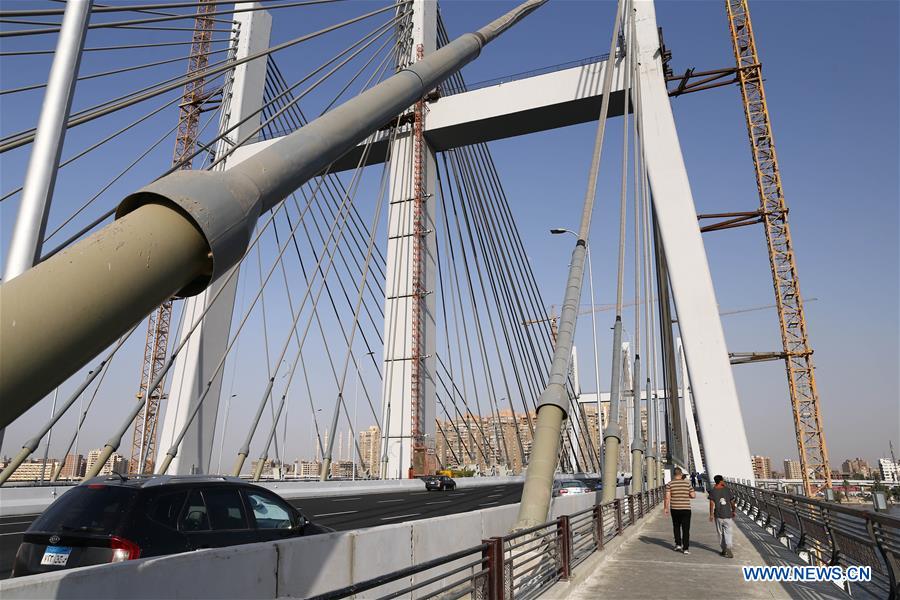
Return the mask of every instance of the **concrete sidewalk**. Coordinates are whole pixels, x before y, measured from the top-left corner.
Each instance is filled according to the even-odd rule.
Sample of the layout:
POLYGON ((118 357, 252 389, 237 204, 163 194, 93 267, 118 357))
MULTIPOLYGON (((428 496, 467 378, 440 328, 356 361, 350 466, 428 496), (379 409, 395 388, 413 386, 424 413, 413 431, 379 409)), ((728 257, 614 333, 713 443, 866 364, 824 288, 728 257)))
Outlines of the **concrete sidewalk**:
POLYGON ((769 582, 751 583, 744 581, 740 567, 746 565, 767 565, 804 564, 791 552, 739 512, 734 540, 734 559, 727 559, 719 555, 720 547, 715 527, 708 519, 708 503, 705 494, 699 493, 693 503, 690 555, 674 552, 673 532, 670 517, 660 512, 650 517, 639 535, 627 541, 613 554, 601 563, 593 574, 566 595, 567 599, 595 600, 599 598, 632 599, 753 599, 788 598, 845 600, 850 597, 831 583, 802 584, 769 582))

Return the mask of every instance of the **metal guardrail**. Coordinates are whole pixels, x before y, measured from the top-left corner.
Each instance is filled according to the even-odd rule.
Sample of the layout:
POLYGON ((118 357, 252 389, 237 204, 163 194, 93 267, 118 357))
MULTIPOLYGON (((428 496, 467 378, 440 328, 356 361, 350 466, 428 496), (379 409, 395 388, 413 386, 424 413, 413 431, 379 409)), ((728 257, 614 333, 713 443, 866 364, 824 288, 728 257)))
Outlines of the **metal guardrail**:
POLYGON ((739 508, 758 524, 786 542, 793 551, 807 553, 811 562, 833 566, 869 566, 872 570, 872 582, 856 584, 879 597, 887 597, 891 600, 900 600, 900 519, 881 514, 853 508, 834 503, 732 483, 728 484, 735 493, 739 508))
POLYGON ((356 595, 384 599, 397 597, 490 600, 532 599, 539 596, 557 582, 568 580, 574 568, 641 519, 663 500, 664 489, 658 488, 563 516, 538 526, 503 536, 486 539, 479 545, 317 596, 312 600, 335 600, 356 595))

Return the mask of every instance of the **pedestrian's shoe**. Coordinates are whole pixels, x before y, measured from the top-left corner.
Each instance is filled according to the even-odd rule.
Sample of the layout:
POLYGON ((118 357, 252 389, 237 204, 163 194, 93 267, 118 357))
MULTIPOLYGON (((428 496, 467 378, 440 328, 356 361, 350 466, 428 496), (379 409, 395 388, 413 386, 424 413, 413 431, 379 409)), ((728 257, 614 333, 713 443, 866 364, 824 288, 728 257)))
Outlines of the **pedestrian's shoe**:
POLYGON ((725 549, 722 549, 719 554, 723 557, 727 557, 727 554, 725 549))
POLYGON ((733 552, 731 548, 729 548, 725 550, 725 552, 724 556, 727 558, 734 558, 734 556, 733 552))
POLYGON ((679 552, 683 551, 683 549, 681 545, 675 545, 674 550, 674 551, 679 552))
POLYGON ((688 549, 684 549, 683 552, 683 554, 688 555, 690 554, 690 551, 688 549))

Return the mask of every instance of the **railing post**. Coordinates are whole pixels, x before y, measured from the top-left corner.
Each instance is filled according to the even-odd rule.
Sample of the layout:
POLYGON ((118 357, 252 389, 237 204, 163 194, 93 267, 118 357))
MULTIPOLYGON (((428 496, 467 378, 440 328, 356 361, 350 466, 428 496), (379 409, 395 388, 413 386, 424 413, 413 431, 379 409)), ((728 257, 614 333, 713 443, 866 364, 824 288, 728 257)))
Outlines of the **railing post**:
POLYGON ((504 578, 505 568, 503 554, 503 537, 494 537, 486 540, 482 540, 482 544, 488 544, 488 547, 482 551, 482 557, 485 562, 488 573, 487 578, 487 600, 504 600, 504 578))
POLYGON ((631 494, 629 503, 630 515, 630 522, 632 525, 636 523, 635 515, 636 511, 635 510, 635 496, 631 494))
POLYGON ((621 499, 614 499, 614 506, 616 513, 616 519, 617 535, 621 535, 624 529, 623 524, 623 513, 621 499))
POLYGON ((820 507, 822 518, 827 530, 831 547, 831 555, 828 564, 831 566, 840 565, 840 552, 839 547, 832 522, 831 514, 827 507, 822 507, 820 507))
POLYGON ((597 539, 596 544, 598 551, 603 549, 604 545, 604 535, 603 512, 602 505, 595 505, 593 509, 593 514, 595 533, 597 539))
MULTIPOLYGON (((773 496, 774 505, 778 511, 779 517, 779 528, 775 535, 781 542, 781 538, 786 538, 787 532, 786 524, 784 518, 784 511, 782 507, 782 499, 777 496, 773 496)), ((790 548, 789 539, 788 541, 788 548, 790 548)))
POLYGON ((803 551, 806 541, 806 533, 796 499, 792 498, 791 501, 792 507, 797 520, 797 524, 800 534, 795 550, 798 554, 803 551))
POLYGON ((871 541, 875 544, 883 558, 890 584, 889 600, 896 600, 900 599, 900 564, 898 564, 898 559, 882 542, 875 530, 876 524, 869 514, 865 514, 866 529, 871 541))
POLYGON ((571 572, 571 531, 569 517, 563 514, 557 521, 557 547, 560 561, 559 580, 564 581, 569 579, 571 572))

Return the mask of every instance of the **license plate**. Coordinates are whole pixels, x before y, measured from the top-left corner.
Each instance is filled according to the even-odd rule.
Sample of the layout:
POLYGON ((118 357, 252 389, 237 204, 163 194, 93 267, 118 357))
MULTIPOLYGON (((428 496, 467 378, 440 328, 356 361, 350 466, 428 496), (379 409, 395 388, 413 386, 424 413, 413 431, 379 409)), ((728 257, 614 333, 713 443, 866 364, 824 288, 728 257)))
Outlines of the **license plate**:
POLYGON ((62 566, 66 565, 72 549, 71 547, 48 546, 41 560, 41 565, 62 566))

